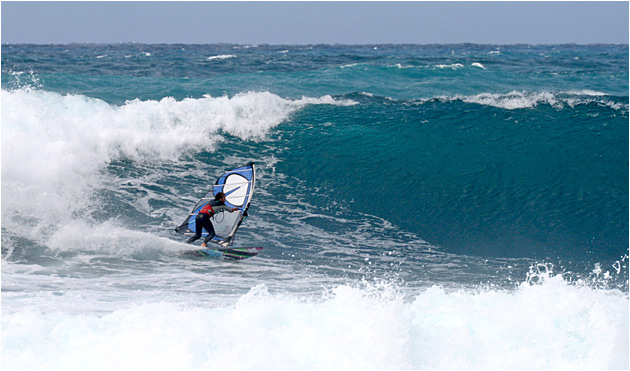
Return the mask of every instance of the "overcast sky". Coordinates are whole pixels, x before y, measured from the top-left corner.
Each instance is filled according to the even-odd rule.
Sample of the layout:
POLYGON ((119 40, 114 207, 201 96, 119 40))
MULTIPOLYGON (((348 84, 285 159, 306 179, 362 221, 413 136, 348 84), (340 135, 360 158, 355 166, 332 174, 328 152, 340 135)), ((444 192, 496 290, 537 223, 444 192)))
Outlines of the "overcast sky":
POLYGON ((585 44, 596 43, 628 43, 629 31, 629 1, 603 2, 335 2, 64 2, 1 2, 1 43, 110 43, 127 42, 150 43, 218 43, 261 44, 310 44, 435 43, 546 44, 569 43, 585 44))

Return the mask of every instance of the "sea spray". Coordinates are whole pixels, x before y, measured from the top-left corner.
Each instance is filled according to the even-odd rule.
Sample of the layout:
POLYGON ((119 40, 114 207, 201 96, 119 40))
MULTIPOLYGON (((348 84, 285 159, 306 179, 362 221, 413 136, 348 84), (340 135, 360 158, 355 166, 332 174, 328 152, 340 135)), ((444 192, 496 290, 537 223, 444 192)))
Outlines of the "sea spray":
POLYGON ((448 369, 457 368, 512 369, 516 368, 539 369, 575 368, 580 369, 623 369, 628 367, 628 299, 623 293, 571 286, 558 274, 536 284, 525 282, 514 291, 478 290, 448 291, 436 286, 409 298, 390 285, 339 286, 316 297, 304 297, 270 292, 264 283, 254 287, 234 303, 212 307, 197 307, 189 301, 141 303, 101 316, 88 314, 73 316, 61 313, 41 313, 33 309, 2 315, 4 366, 10 368, 84 368, 96 364, 106 368, 128 367, 229 368, 265 369, 271 368, 325 369, 339 367, 393 369, 448 369))

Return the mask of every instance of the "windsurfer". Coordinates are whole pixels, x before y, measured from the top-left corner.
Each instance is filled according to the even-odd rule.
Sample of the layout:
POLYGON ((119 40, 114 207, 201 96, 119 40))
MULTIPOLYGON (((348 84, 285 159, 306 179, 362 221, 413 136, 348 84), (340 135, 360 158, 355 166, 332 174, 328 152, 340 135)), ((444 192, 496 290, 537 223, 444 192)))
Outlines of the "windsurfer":
POLYGON ((216 235, 212 224, 211 219, 216 213, 224 211, 234 212, 239 209, 235 207, 231 209, 225 205, 226 197, 223 192, 216 193, 215 199, 204 205, 197 215, 195 220, 196 224, 196 233, 187 242, 189 244, 201 238, 202 234, 202 228, 206 230, 208 234, 201 246, 203 248, 207 247, 207 243, 216 235))

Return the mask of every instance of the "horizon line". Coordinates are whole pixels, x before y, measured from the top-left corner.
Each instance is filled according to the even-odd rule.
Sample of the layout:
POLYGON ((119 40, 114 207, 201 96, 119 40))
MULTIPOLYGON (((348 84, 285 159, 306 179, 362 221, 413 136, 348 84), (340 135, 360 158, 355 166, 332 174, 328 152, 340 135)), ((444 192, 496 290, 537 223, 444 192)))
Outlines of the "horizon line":
POLYGON ((52 42, 48 43, 26 42, 16 42, 0 43, 1 46, 22 45, 49 46, 60 45, 162 45, 227 45, 257 47, 262 46, 406 46, 423 46, 446 45, 466 45, 489 46, 599 46, 603 45, 614 46, 629 46, 629 43, 618 43, 606 42, 584 43, 571 42, 559 43, 526 43, 522 42, 512 43, 486 43, 468 42, 446 43, 348 43, 307 43, 303 44, 287 43, 241 43, 225 42, 203 43, 169 42, 140 42, 123 41, 119 42, 52 42))

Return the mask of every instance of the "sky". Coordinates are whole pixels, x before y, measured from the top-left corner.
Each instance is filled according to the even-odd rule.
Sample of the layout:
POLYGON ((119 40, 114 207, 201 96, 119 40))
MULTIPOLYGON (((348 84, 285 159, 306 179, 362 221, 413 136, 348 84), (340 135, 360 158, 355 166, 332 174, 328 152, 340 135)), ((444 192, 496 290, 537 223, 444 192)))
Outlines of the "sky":
POLYGON ((10 43, 60 44, 71 43, 118 43, 123 42, 204 44, 213 43, 260 44, 353 44, 411 43, 415 44, 450 43, 507 44, 551 44, 572 43, 581 44, 604 43, 627 44, 629 37, 629 1, 531 2, 440 1, 434 2, 417 1, 393 2, 385 1, 313 2, 297 1, 265 2, 261 1, 189 2, 144 1, 138 2, 113 1, 109 2, 41 2, 1 1, 1 40, 3 44, 10 43))

